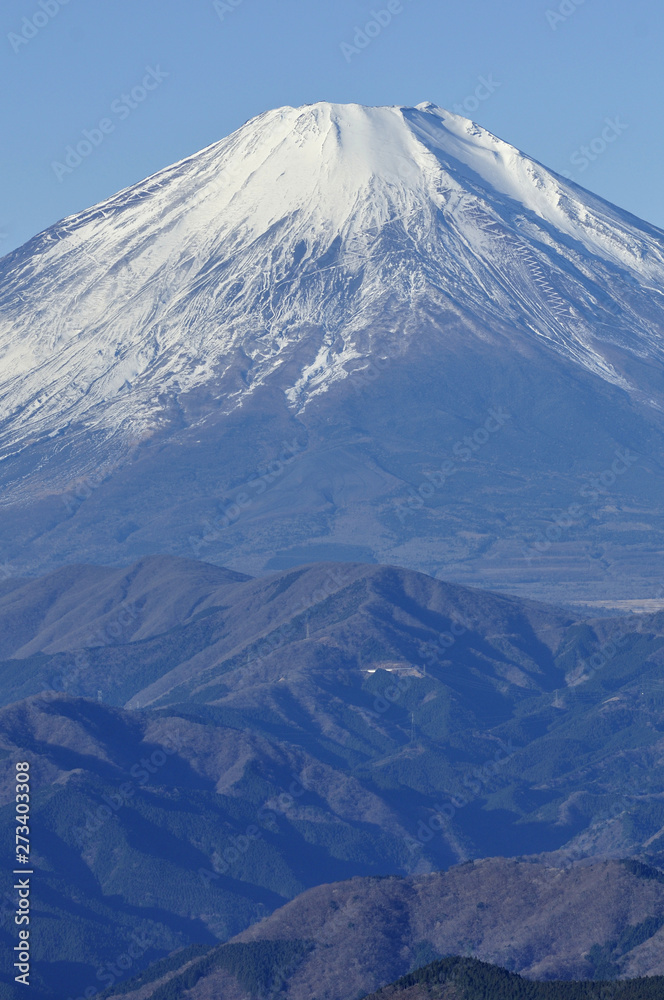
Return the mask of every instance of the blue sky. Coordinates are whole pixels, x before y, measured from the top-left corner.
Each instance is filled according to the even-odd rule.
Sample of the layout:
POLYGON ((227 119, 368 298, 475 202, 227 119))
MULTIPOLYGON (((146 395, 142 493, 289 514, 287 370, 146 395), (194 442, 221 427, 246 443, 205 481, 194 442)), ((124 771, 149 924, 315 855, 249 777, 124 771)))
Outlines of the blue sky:
POLYGON ((447 108, 460 107, 479 123, 541 161, 632 212, 664 228, 662 169, 664 124, 663 75, 664 4, 651 0, 365 0, 215 0, 148 0, 14 0, 0 11, 2 110, 2 194, 0 198, 0 253, 6 252, 64 216, 83 209, 225 135, 268 107, 325 100, 371 104, 415 104, 427 99, 447 108), (65 162, 67 147, 89 142, 89 155, 65 162))

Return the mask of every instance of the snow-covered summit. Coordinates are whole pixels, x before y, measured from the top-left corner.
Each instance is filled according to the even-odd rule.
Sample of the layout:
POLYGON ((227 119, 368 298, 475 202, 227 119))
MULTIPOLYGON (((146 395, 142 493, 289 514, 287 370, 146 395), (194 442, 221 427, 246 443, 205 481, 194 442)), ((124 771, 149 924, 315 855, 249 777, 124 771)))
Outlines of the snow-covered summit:
POLYGON ((664 234, 572 184, 472 122, 427 102, 412 108, 319 104, 267 111, 227 137, 83 213, 65 219, 0 261, 0 454, 13 454, 29 441, 73 425, 136 438, 153 432, 162 423, 166 402, 206 386, 224 409, 237 408, 262 383, 277 385, 296 410, 341 379, 434 327, 443 338, 449 314, 466 323, 470 335, 536 338, 601 377, 636 392, 621 356, 661 359, 664 234))

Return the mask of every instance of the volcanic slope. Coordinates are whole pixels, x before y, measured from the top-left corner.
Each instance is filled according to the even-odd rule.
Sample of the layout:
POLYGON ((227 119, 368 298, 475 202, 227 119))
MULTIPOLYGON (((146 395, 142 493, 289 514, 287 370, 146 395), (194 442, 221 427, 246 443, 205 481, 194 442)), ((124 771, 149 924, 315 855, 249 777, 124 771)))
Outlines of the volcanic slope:
POLYGON ((448 578, 559 599, 647 596, 661 574, 664 239, 662 233, 555 174, 480 126, 433 105, 376 108, 322 103, 266 112, 219 142, 40 234, 0 261, 0 466, 5 566, 30 573, 74 557, 115 564, 165 548, 255 572, 333 557, 400 564, 431 572, 444 563, 448 578))

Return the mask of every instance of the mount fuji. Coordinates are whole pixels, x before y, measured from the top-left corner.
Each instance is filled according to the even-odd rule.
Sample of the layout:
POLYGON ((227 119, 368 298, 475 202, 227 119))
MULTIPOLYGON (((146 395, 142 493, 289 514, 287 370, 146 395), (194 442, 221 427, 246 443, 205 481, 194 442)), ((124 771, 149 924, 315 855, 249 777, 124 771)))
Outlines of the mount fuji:
POLYGON ((428 103, 412 108, 321 104, 267 111, 228 137, 78 215, 65 219, 0 260, 0 475, 4 572, 34 573, 75 559, 119 564, 158 550, 199 557, 252 573, 323 559, 391 562, 466 583, 561 600, 643 598, 657 593, 664 539, 662 445, 664 441, 664 233, 561 177, 469 120, 428 103))

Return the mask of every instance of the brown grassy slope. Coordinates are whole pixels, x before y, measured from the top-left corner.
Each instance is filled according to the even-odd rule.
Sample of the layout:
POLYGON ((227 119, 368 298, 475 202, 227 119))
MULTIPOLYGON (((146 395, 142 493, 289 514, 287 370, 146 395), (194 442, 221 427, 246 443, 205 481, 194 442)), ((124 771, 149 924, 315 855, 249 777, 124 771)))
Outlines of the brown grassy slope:
MULTIPOLYGON (((615 941, 625 929, 664 912, 664 885, 659 881, 636 876, 616 861, 557 868, 544 861, 490 859, 459 866, 446 872, 408 878, 358 879, 311 889, 237 937, 235 941, 310 939, 317 943, 289 979, 283 996, 290 1000, 350 1000, 392 982, 419 964, 424 943, 440 954, 467 954, 511 969, 528 977, 544 979, 592 978, 594 968, 587 955, 593 945, 615 941)), ((664 972, 664 952, 656 947, 659 934, 621 959, 621 974, 632 976, 664 972)), ((237 987, 223 970, 214 970, 186 994, 188 1000, 212 1000, 221 997, 235 998, 237 987)), ((129 993, 126 1000, 139 1000, 139 993, 129 993)))
MULTIPOLYGON (((291 985, 291 997, 316 996, 315 984, 323 979, 340 985, 351 977, 361 989, 372 977, 377 985, 396 978, 410 967, 417 944, 426 940, 438 954, 470 954, 534 978, 583 978, 593 973, 586 956, 593 944, 613 941, 628 925, 636 925, 664 908, 664 885, 632 876, 619 862, 577 865, 563 869, 536 863, 491 858, 439 873, 406 879, 358 880, 310 890, 240 936, 239 940, 275 937, 312 937, 323 945, 303 965, 291 985)), ((626 975, 664 972, 664 957, 653 950, 648 969, 632 967, 644 964, 635 957, 624 962, 626 975)))

